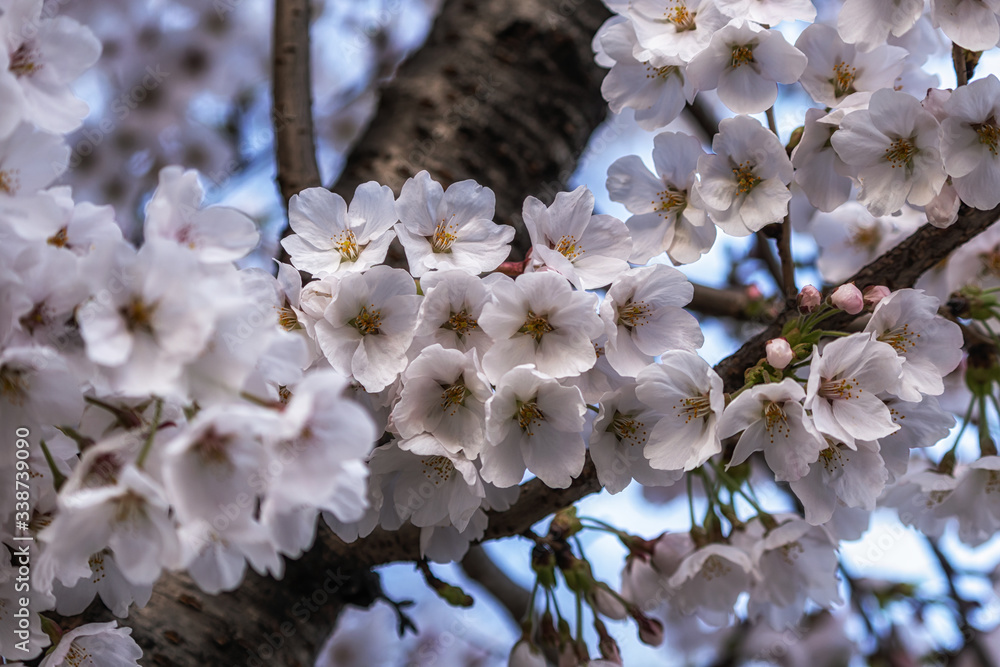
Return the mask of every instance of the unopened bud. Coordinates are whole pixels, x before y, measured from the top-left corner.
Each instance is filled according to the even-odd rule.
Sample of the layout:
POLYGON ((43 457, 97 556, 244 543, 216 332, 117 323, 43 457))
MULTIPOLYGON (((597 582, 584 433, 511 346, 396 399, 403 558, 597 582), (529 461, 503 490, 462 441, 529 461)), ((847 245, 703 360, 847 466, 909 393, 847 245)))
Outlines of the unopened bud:
POLYGON ((525 639, 522 639, 514 645, 508 660, 508 667, 545 667, 547 663, 545 658, 541 651, 536 647, 532 645, 525 639))
POLYGON ((852 283, 847 283, 837 288, 831 296, 831 301, 834 306, 850 315, 855 315, 861 312, 864 308, 864 298, 862 292, 852 283))
POLYGON ((784 369, 793 359, 795 355, 788 341, 783 338, 776 338, 768 341, 766 345, 766 354, 767 362, 776 369, 784 369))
POLYGON ((888 287, 881 285, 876 285, 865 288, 863 295, 865 306, 872 309, 883 299, 889 296, 891 292, 888 287))
POLYGON ((593 601, 595 610, 603 616, 615 620, 624 620, 627 616, 627 610, 624 604, 614 595, 605 588, 605 584, 599 584, 593 588, 593 601))
POLYGON ((822 296, 818 289, 811 285, 805 285, 797 296, 797 306, 800 313, 811 313, 818 307, 822 301, 822 296))
POLYGON ((633 615, 638 627, 640 641, 650 646, 658 646, 662 644, 664 637, 664 628, 662 622, 656 619, 649 617, 642 613, 636 610, 633 615))

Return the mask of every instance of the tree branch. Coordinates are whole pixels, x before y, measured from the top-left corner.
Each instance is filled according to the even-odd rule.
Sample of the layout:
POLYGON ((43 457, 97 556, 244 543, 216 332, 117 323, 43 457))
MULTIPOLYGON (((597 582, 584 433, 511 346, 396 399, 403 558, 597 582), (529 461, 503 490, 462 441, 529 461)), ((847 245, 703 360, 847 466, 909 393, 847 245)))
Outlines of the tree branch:
POLYGON ((286 207, 291 196, 307 188, 321 185, 315 150, 312 116, 309 27, 310 23, 309 0, 275 0, 273 44, 273 107, 272 120, 274 129, 278 184, 286 207))
POLYGON ((530 602, 530 592, 510 579, 495 563, 485 551, 481 545, 473 545, 461 562, 461 566, 465 574, 485 588, 508 612, 514 623, 519 623, 526 611, 530 602))

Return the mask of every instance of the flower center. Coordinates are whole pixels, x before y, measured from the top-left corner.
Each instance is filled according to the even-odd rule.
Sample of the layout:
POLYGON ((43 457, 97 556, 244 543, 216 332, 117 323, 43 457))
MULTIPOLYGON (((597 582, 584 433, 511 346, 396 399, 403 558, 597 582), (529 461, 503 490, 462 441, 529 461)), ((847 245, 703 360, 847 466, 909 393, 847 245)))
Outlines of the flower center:
POLYGON ((150 334, 153 334, 152 319, 158 304, 148 304, 138 296, 133 296, 129 302, 120 308, 119 312, 125 321, 127 329, 133 333, 140 331, 150 334))
POLYGON ((431 241, 433 253, 447 253, 451 252, 451 248, 457 238, 455 227, 449 226, 446 220, 442 219, 437 225, 431 241))
POLYGON ((356 317, 349 321, 348 324, 357 328, 362 335, 367 335, 371 334, 376 335, 380 334, 381 319, 382 319, 380 311, 374 309, 374 303, 367 307, 363 306, 356 317), (369 307, 372 309, 370 312, 369 307))
POLYGON ((686 3, 680 2, 671 7, 668 7, 664 13, 665 20, 673 23, 677 32, 687 31, 696 29, 695 20, 696 12, 692 12, 687 8, 686 3))
POLYGON ((422 458, 423 472, 424 476, 435 485, 445 482, 450 480, 455 470, 454 465, 450 459, 444 456, 432 456, 422 458))
POLYGON ((19 175, 21 170, 17 169, 7 169, 5 170, 0 170, 0 191, 15 196, 20 188, 19 175))
POLYGON ((214 428, 209 428, 197 441, 193 443, 193 449, 204 463, 210 465, 226 465, 230 464, 230 458, 228 455, 228 448, 233 439, 232 435, 218 433, 214 428))
POLYGON ((611 423, 607 429, 609 432, 613 432, 619 441, 626 442, 631 446, 645 442, 648 435, 648 431, 644 430, 645 424, 631 415, 624 415, 616 411, 611 423))
POLYGON ((750 63, 754 61, 752 44, 746 44, 742 45, 735 45, 732 47, 731 66, 732 68, 737 69, 745 64, 750 63))
POLYGON ((657 200, 650 202, 654 207, 654 211, 669 213, 674 209, 681 209, 685 207, 687 202, 686 192, 673 189, 669 187, 657 194, 657 200))
POLYGON ((856 92, 856 90, 853 85, 857 75, 857 68, 852 66, 847 63, 839 60, 833 69, 833 77, 829 80, 834 86, 834 95, 838 98, 856 92))
POLYGON ((334 248, 341 254, 343 260, 355 262, 359 257, 360 251, 356 236, 350 229, 342 232, 336 237, 330 237, 334 244, 334 248))
POLYGON ((87 665, 93 664, 91 654, 87 651, 79 646, 76 642, 73 642, 64 659, 63 664, 73 667, 83 667, 87 665))
POLYGON ((877 225, 873 225, 866 227, 856 227, 849 232, 850 236, 850 243, 853 247, 867 250, 870 252, 874 252, 882 240, 882 234, 877 225))
POLYGON ((850 380, 845 379, 837 380, 822 380, 818 393, 822 397, 833 400, 848 400, 859 397, 863 390, 857 386, 858 382, 854 377, 850 380), (855 392, 856 387, 857 395, 855 392))
POLYGON ((535 401, 525 402, 517 401, 518 411, 517 415, 518 423, 523 432, 530 436, 534 435, 532 428, 536 424, 540 424, 545 418, 535 401))
POLYGON ((573 236, 562 236, 557 243, 555 247, 558 252, 566 257, 569 261, 573 261, 586 251, 579 246, 577 238, 573 236))
POLYGON ((442 401, 440 405, 443 411, 448 412, 453 416, 457 411, 457 407, 464 405, 464 401, 471 393, 463 383, 456 383, 445 388, 441 395, 442 401))
POLYGON ((992 116, 982 124, 978 124, 971 126, 976 130, 981 144, 985 145, 993 156, 998 156, 998 143, 1000 143, 1000 129, 997 125, 996 119, 992 116))
POLYGON ((753 165, 749 161, 737 164, 732 170, 738 186, 738 195, 748 194, 755 186, 761 182, 760 178, 755 176, 753 172, 753 165))
POLYGON ((703 564, 700 574, 705 580, 710 581, 718 577, 723 577, 733 570, 730 564, 716 555, 711 555, 703 564))
POLYGON ((11 55, 9 63, 9 69, 16 77, 29 76, 42 69, 43 65, 38 63, 40 52, 27 42, 23 44, 11 55))
POLYGON ((58 230, 55 234, 47 239, 47 244, 57 247, 65 247, 69 244, 68 239, 67 227, 64 226, 58 230))
POLYGON ((289 332, 301 329, 304 327, 300 324, 294 311, 290 306, 287 305, 278 309, 278 315, 279 325, 284 329, 289 332))
POLYGON ((922 334, 911 332, 909 323, 886 332, 878 337, 877 339, 890 345, 901 355, 905 355, 909 351, 916 346, 916 342, 915 338, 920 338, 922 334))
POLYGON ((629 301, 619 309, 617 325, 624 326, 630 333, 635 327, 644 325, 648 322, 651 309, 644 301, 635 302, 629 301))
POLYGON ((0 367, 0 397, 5 398, 8 402, 19 406, 23 404, 28 392, 27 373, 22 369, 8 367, 0 367))
POLYGON ((451 315, 441 328, 448 330, 455 331, 458 335, 463 337, 469 333, 479 328, 477 320, 469 315, 467 311, 464 309, 457 313, 452 312, 451 315))
POLYGON ((677 410, 677 416, 685 418, 685 424, 689 423, 694 420, 707 418, 711 412, 711 407, 709 398, 706 394, 701 396, 695 396, 682 399, 679 403, 672 406, 672 409, 677 410))
POLYGON ((764 410, 763 414, 766 428, 772 444, 774 443, 775 430, 787 438, 790 433, 790 429, 787 423, 787 416, 781 404, 769 401, 764 404, 764 410))
POLYGON ((841 448, 832 444, 827 448, 820 452, 819 459, 827 472, 834 472, 843 469, 845 464, 849 459, 841 448))
POLYGON ((908 167, 912 166, 912 159, 917 154, 918 150, 909 139, 897 138, 885 150, 884 155, 884 159, 890 162, 893 169, 899 167, 907 166, 908 167))
POLYGON ((555 329, 549 323, 545 316, 539 315, 535 315, 533 311, 529 310, 525 321, 522 326, 518 331, 518 333, 529 335, 537 342, 541 340, 544 334, 551 332, 555 329))
POLYGON ((646 60, 642 63, 646 65, 646 73, 645 77, 648 79, 666 79, 678 71, 678 67, 671 65, 656 67, 652 65, 646 60))

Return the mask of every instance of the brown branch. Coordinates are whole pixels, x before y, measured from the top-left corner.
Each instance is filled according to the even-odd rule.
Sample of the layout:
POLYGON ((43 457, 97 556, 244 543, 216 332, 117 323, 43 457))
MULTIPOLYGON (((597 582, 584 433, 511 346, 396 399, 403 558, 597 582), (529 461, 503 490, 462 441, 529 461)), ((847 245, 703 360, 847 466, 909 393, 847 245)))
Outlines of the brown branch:
POLYGON ((760 320, 767 321, 773 318, 778 312, 772 310, 772 303, 758 294, 754 295, 750 288, 715 288, 699 284, 693 283, 694 291, 692 300, 685 308, 704 315, 714 317, 724 317, 740 320, 760 320))
POLYGON ((461 562, 461 567, 467 576, 485 588, 508 612, 515 623, 519 622, 527 611, 531 596, 528 590, 512 581, 496 564, 480 545, 473 545, 461 562))
POLYGON ((291 196, 307 188, 321 185, 315 150, 312 116, 309 27, 310 21, 309 0, 276 0, 273 39, 273 120, 277 168, 277 181, 286 207, 291 196))

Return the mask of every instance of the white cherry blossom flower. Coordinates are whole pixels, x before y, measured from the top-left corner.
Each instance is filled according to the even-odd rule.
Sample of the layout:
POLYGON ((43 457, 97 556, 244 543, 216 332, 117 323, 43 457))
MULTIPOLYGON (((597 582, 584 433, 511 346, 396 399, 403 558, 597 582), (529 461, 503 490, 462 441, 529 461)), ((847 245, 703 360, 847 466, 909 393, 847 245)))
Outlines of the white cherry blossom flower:
POLYGON ((346 379, 332 371, 316 371, 309 374, 291 390, 291 397, 282 413, 284 436, 279 442, 267 442, 270 458, 281 465, 266 468, 265 480, 251 479, 251 484, 264 482, 276 517, 302 506, 317 508, 330 512, 342 521, 355 521, 362 516, 366 507, 368 470, 363 461, 371 451, 376 437, 375 428, 371 418, 361 406, 345 397, 346 379))
POLYGON ((655 357, 670 349, 693 351, 703 345, 704 337, 696 319, 682 308, 693 297, 693 286, 680 271, 661 264, 629 270, 613 283, 601 304, 600 314, 608 339, 605 349, 609 362, 616 371, 624 376, 633 377, 654 361, 655 357))
POLYGON ((751 617, 765 617, 773 629, 789 628, 802 618, 808 599, 825 609, 842 602, 838 590, 838 564, 837 545, 824 530, 797 517, 782 524, 754 542, 751 549, 755 572, 759 573, 751 587, 748 611, 751 617))
POLYGON ((899 211, 906 202, 919 207, 930 203, 940 191, 946 178, 939 150, 940 128, 934 116, 922 108, 917 99, 905 93, 883 88, 873 94, 867 110, 855 111, 846 115, 831 139, 834 148, 842 160, 853 168, 860 186, 858 200, 867 206, 872 215, 880 216, 899 211))
POLYGON ((494 301, 483 306, 479 324, 495 343, 485 354, 482 361, 487 377, 495 384, 512 367, 528 363, 534 364, 540 372, 556 377, 576 376, 592 367, 596 361, 596 353, 592 341, 602 330, 601 321, 596 312, 596 296, 587 292, 574 291, 562 277, 551 272, 518 275, 516 280, 500 280, 493 287, 494 301))
POLYGON ((138 585, 153 584, 164 567, 175 568, 180 564, 180 551, 176 530, 169 516, 169 506, 162 488, 148 474, 128 463, 118 471, 113 484, 96 487, 81 487, 60 493, 59 510, 51 524, 40 533, 39 537, 54 560, 85 575, 90 572, 89 558, 106 547, 111 551, 124 576, 131 582, 138 585))
POLYGON ((863 51, 869 51, 885 42, 889 35, 900 36, 909 31, 921 16, 924 6, 923 0, 845 0, 838 16, 837 27, 841 38, 848 43, 855 44, 863 51))
POLYGON ((507 225, 499 225, 492 221, 495 210, 495 194, 471 179, 452 184, 446 190, 424 170, 403 184, 396 206, 397 215, 400 221, 395 228, 406 254, 412 276, 420 277, 430 270, 459 269, 474 275, 494 270, 509 255, 509 244, 514 235, 514 229, 507 225))
POLYGON ((645 486, 670 486, 684 474, 681 470, 658 470, 651 467, 644 453, 645 446, 655 425, 663 415, 658 409, 646 405, 636 398, 634 384, 629 384, 602 396, 599 411, 594 423, 589 442, 589 449, 596 468, 599 481, 608 493, 615 494, 623 490, 633 479, 645 486))
POLYGON ((959 46, 971 51, 982 51, 992 49, 1000 40, 1000 3, 996 0, 930 0, 930 16, 935 26, 939 26, 946 36, 959 46))
POLYGON ((754 452, 763 451, 765 460, 779 482, 796 480, 805 475, 827 445, 826 441, 817 432, 801 404, 806 392, 793 378, 784 378, 781 382, 757 385, 739 395, 728 405, 719 421, 719 437, 725 439, 743 431, 733 453, 729 466, 740 465, 754 452))
POLYGON ((0 136, 8 136, 22 119, 46 131, 63 134, 77 129, 88 112, 88 105, 72 93, 69 85, 97 61, 101 51, 101 44, 90 30, 67 16, 42 17, 43 0, 12 0, 4 6, 5 11, 0 20, 0 33, 4 38, 0 51, 0 88, 5 102, 0 113, 0 136))
POLYGON ((896 385, 901 372, 901 362, 892 346, 875 340, 868 334, 854 334, 828 342, 821 351, 815 347, 811 362, 804 407, 811 411, 815 427, 822 433, 829 435, 853 448, 856 440, 874 441, 898 430, 899 426, 893 423, 889 410, 876 394, 896 385))
POLYGON ((104 623, 92 623, 84 624, 67 632, 60 638, 58 643, 41 663, 40 667, 74 667, 86 665, 101 665, 101 667, 139 667, 138 659, 143 655, 142 650, 131 636, 131 628, 117 626, 115 621, 104 623))
POLYGON ((32 194, 48 186, 63 173, 68 162, 70 150, 62 136, 37 130, 23 122, 9 137, 0 139, 0 196, 23 196, 32 194))
POLYGON ((652 467, 661 470, 691 470, 701 465, 712 456, 721 451, 721 441, 718 434, 717 425, 725 404, 722 381, 709 364, 691 351, 671 351, 662 355, 660 363, 651 365, 637 375, 636 397, 645 405, 663 412, 664 416, 653 429, 647 440, 644 452, 652 467))
POLYGON ((192 250, 202 262, 213 263, 231 262, 243 258, 257 245, 259 237, 255 224, 247 215, 233 208, 217 206, 201 209, 204 192, 198 180, 198 172, 193 170, 183 171, 181 167, 171 166, 160 170, 158 185, 147 205, 144 232, 145 239, 158 238, 165 239, 192 250))
POLYGON ((634 54, 640 49, 631 22, 619 22, 600 32, 600 44, 607 56, 612 59, 611 69, 602 83, 601 92, 613 113, 621 113, 624 108, 634 109, 636 123, 643 129, 652 131, 667 125, 679 116, 686 102, 692 102, 696 91, 685 71, 685 62, 677 56, 657 60, 661 65, 655 66, 648 61, 638 61, 634 54))
POLYGON ((951 516, 941 509, 941 505, 960 482, 956 477, 924 469, 915 471, 899 479, 893 487, 888 489, 880 501, 884 506, 896 509, 901 523, 915 528, 925 535, 938 539, 943 533, 951 516))
POLYGON ((525 270, 538 272, 542 267, 561 274, 578 289, 592 289, 607 285, 628 268, 627 260, 632 252, 632 240, 624 223, 613 216, 593 214, 594 196, 586 186, 582 185, 573 191, 557 193, 551 206, 546 207, 538 198, 529 197, 524 201, 523 212, 524 222, 532 243, 531 260, 525 270))
POLYGON ((289 204, 289 225, 294 233, 284 238, 281 242, 295 267, 321 277, 340 273, 364 271, 384 260, 390 243, 396 237, 392 227, 396 222, 395 200, 390 188, 371 181, 358 185, 349 207, 341 196, 324 188, 308 188, 291 197, 289 204))
POLYGON ((652 63, 659 66, 664 58, 675 56, 687 62, 706 47, 714 32, 723 27, 730 20, 719 11, 715 0, 670 0, 666 2, 659 0, 631 0, 626 9, 626 15, 632 21, 640 46, 654 55, 652 63))
POLYGON ((893 293, 879 303, 865 328, 865 333, 871 333, 875 339, 887 343, 893 347, 902 360, 902 371, 897 381, 885 389, 905 401, 920 402, 922 395, 941 395, 944 391, 943 378, 954 370, 962 360, 963 335, 958 325, 937 314, 939 300, 918 290, 904 289, 893 293))
POLYGON ((235 272, 210 271, 188 250, 161 239, 149 239, 137 253, 126 246, 119 246, 113 259, 104 269, 108 288, 101 290, 79 308, 77 318, 88 358, 101 367, 101 373, 114 391, 132 395, 147 395, 151 392, 164 396, 182 392, 184 366, 199 356, 212 336, 217 319, 236 303, 240 292, 235 272))
POLYGON ((861 203, 850 201, 839 206, 829 213, 819 213, 814 216, 810 228, 820 250, 817 265, 825 281, 835 284, 841 283, 871 261, 899 243, 924 223, 924 216, 911 207, 904 206, 900 215, 875 217, 861 203))
POLYGON ((995 535, 1000 526, 1000 456, 985 456, 968 466, 956 471, 957 483, 947 498, 943 499, 938 507, 940 515, 957 517, 959 526, 958 533, 959 539, 965 544, 975 547, 984 543, 995 535))
POLYGON ((363 273, 347 273, 337 281, 335 293, 323 312, 323 319, 315 322, 315 337, 326 358, 334 369, 341 373, 355 378, 370 392, 378 392, 390 385, 407 366, 406 352, 412 340, 419 301, 413 279, 405 270, 378 265, 363 273))
POLYGON ((464 353, 435 344, 423 350, 410 364, 402 376, 403 384, 399 400, 392 409, 392 424, 403 440, 399 445, 404 451, 412 440, 425 431, 434 436, 439 445, 454 455, 461 453, 471 461, 477 458, 484 442, 485 403, 493 393, 473 351, 464 353))
POLYGON ((786 214, 791 196, 787 186, 793 175, 792 165, 777 137, 749 116, 738 116, 720 122, 720 132, 713 139, 714 155, 700 156, 697 166, 701 179, 698 185, 698 192, 713 222, 729 235, 746 236, 773 222, 780 222, 786 214))
POLYGON ((878 443, 858 440, 854 450, 839 443, 828 441, 829 446, 821 452, 817 461, 811 465, 808 474, 797 480, 790 482, 790 487, 804 507, 806 521, 814 526, 827 523, 841 504, 851 508, 860 508, 867 511, 874 510, 876 501, 885 486, 888 476, 884 461, 878 451, 878 443))
POLYGON ((586 448, 581 434, 587 409, 579 389, 561 386, 557 381, 526 364, 508 371, 497 384, 496 392, 487 403, 486 428, 489 444, 482 452, 482 477, 486 481, 505 488, 519 484, 526 470, 532 472, 549 487, 566 489, 583 468, 586 448))
POLYGON ((186 572, 204 592, 215 595, 223 591, 236 590, 243 581, 248 562, 260 575, 271 574, 279 579, 283 573, 283 563, 270 533, 262 524, 255 520, 235 522, 226 526, 217 516, 211 522, 200 518, 183 524, 178 531, 186 572))
POLYGON ((447 349, 455 349, 463 352, 474 349, 481 358, 492 344, 492 338, 480 327, 478 322, 485 304, 491 299, 488 286, 492 282, 491 277, 501 278, 496 274, 490 274, 485 281, 462 270, 431 271, 421 278, 420 285, 424 295, 420 303, 415 334, 409 353, 411 357, 432 344, 439 344, 447 349))
MULTIPOLYGON (((88 560, 92 575, 78 579, 70 588, 57 579, 51 581, 51 591, 57 601, 56 610, 62 615, 75 615, 84 611, 94 599, 95 595, 100 596, 102 602, 116 617, 125 618, 132 603, 141 608, 147 604, 152 594, 152 584, 138 585, 132 583, 125 578, 110 551, 105 549, 92 555, 88 560)), ((39 575, 45 571, 41 564, 46 560, 44 554, 39 563, 39 575)), ((46 589, 41 580, 35 579, 44 593, 46 589)))
POLYGON ((667 582, 675 592, 670 602, 686 615, 695 615, 709 625, 720 626, 727 624, 733 613, 733 607, 740 594, 749 589, 754 568, 750 556, 739 548, 723 544, 710 544, 695 551, 682 560, 667 582))
POLYGON ((786 41, 780 32, 761 28, 750 22, 739 24, 734 21, 716 32, 707 47, 691 60, 687 72, 695 88, 702 91, 716 89, 720 99, 728 108, 737 113, 760 113, 772 106, 777 98, 778 83, 789 84, 796 82, 805 69, 807 62, 805 55, 786 41))
POLYGON ((653 257, 665 251, 675 264, 684 264, 696 261, 713 246, 717 229, 708 219, 694 187, 698 159, 705 154, 700 141, 687 134, 664 132, 654 136, 653 159, 656 176, 649 170, 638 156, 626 156, 615 161, 608 169, 607 189, 611 200, 622 203, 634 215, 625 221, 633 240, 633 246, 629 262, 646 263, 653 257))
POLYGON ((859 51, 857 45, 845 43, 832 27, 817 23, 806 27, 794 45, 808 57, 808 64, 799 82, 816 102, 831 107, 850 106, 867 100, 870 93, 885 88, 891 88, 902 71, 904 61, 908 55, 907 49, 895 46, 881 45, 870 51, 859 51))
POLYGON ((1000 203, 1000 81, 994 74, 957 88, 945 104, 948 116, 942 122, 941 150, 946 171, 951 177, 955 190, 962 201, 975 208, 988 210, 1000 203))
POLYGON ((819 121, 826 114, 822 109, 810 108, 806 112, 802 135, 791 155, 791 161, 795 170, 793 179, 802 189, 813 206, 823 212, 830 212, 845 203, 850 196, 852 185, 850 178, 850 169, 836 153, 829 140, 838 127, 819 121))
POLYGON ((422 433, 407 441, 400 442, 398 450, 383 465, 388 464, 397 472, 391 500, 400 519, 407 520, 419 527, 429 527, 444 523, 461 532, 467 528, 473 516, 483 503, 485 490, 476 465, 461 450, 453 451, 445 447, 432 434, 422 433))

